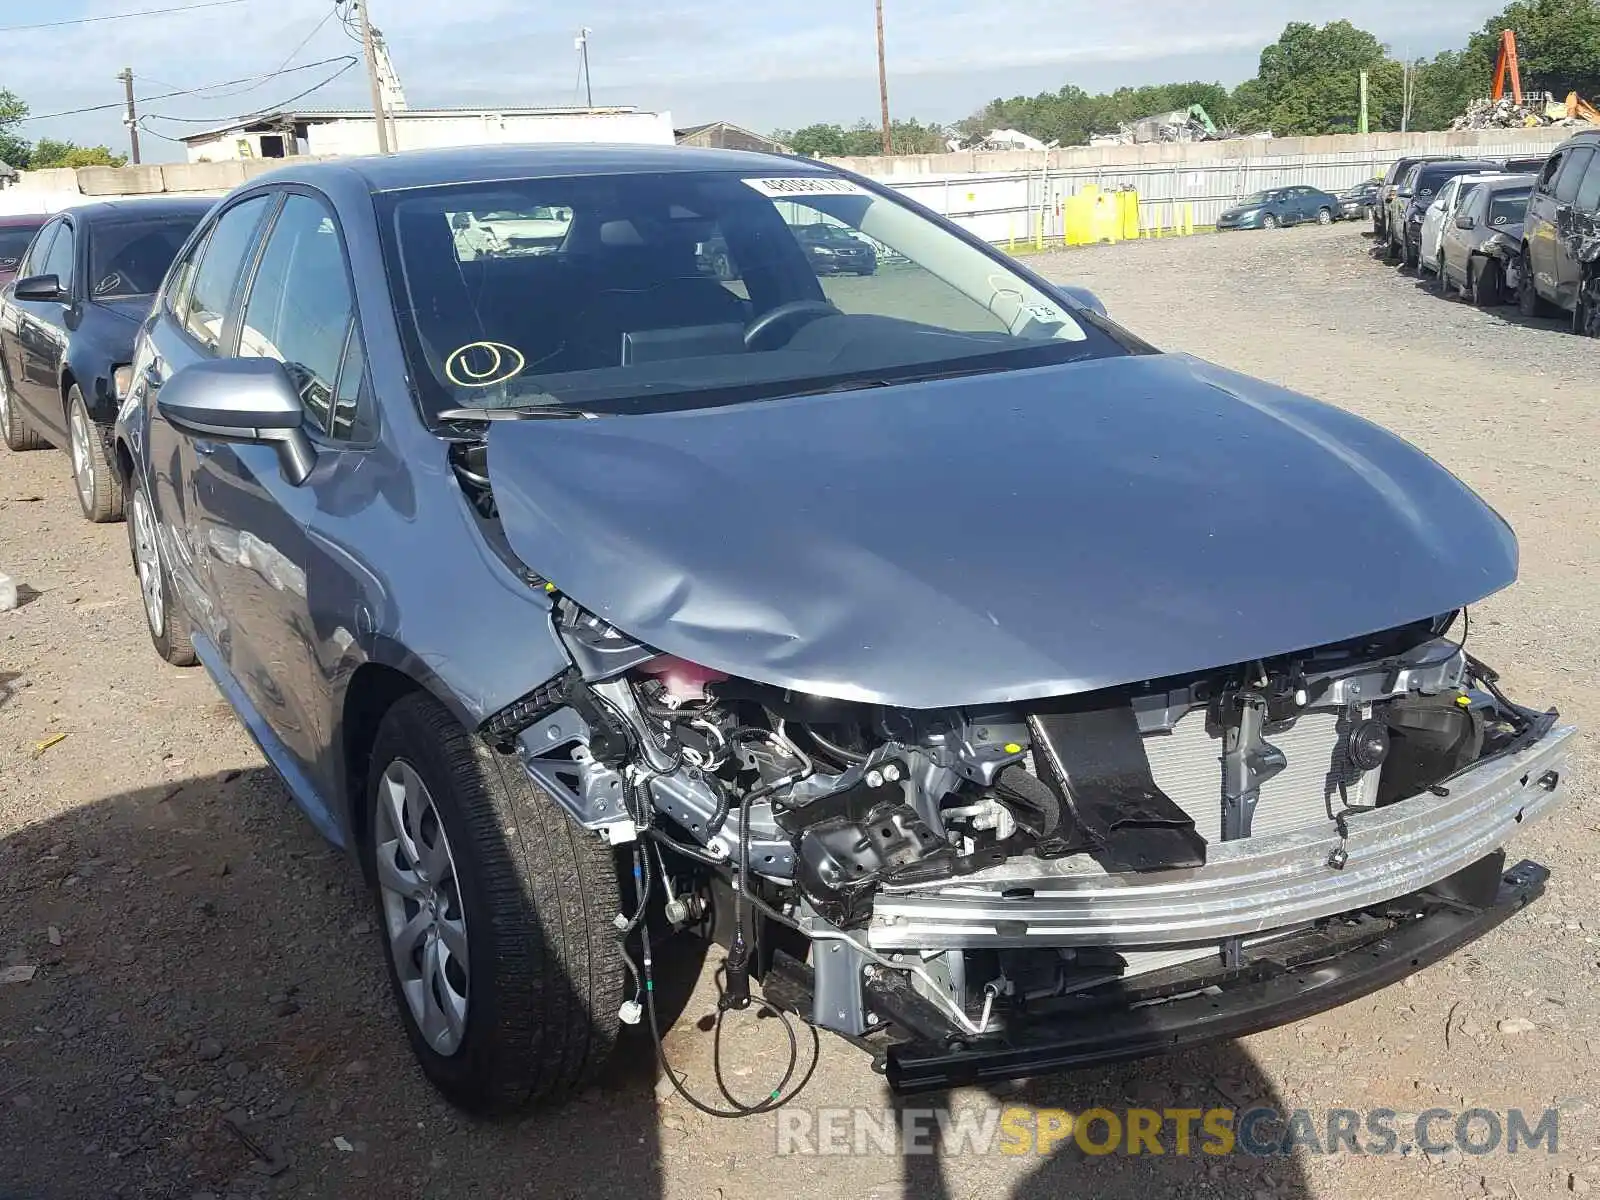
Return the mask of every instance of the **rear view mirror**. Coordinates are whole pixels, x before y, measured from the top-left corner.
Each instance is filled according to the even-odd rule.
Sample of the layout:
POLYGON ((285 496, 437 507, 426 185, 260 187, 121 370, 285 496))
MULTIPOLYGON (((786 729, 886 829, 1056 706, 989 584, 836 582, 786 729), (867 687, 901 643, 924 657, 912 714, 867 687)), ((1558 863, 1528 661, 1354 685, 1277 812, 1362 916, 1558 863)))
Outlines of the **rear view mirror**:
POLYGON ((1081 286, 1058 284, 1055 289, 1061 293, 1070 301, 1081 307, 1086 308, 1102 316, 1108 316, 1104 302, 1092 291, 1081 286))
POLYGON ((65 299, 65 293, 56 274, 31 276, 18 280, 14 286, 15 299, 27 301, 55 301, 65 299))
POLYGON ((1456 217, 1455 223, 1458 228, 1464 230, 1473 230, 1476 226, 1476 220, 1473 216, 1466 214, 1461 214, 1456 217))
POLYGON ((157 409, 174 428, 190 436, 228 442, 274 444, 286 479, 295 486, 303 482, 315 464, 316 452, 302 425, 305 413, 299 394, 282 363, 269 358, 230 358, 197 362, 178 371, 158 392, 157 409))

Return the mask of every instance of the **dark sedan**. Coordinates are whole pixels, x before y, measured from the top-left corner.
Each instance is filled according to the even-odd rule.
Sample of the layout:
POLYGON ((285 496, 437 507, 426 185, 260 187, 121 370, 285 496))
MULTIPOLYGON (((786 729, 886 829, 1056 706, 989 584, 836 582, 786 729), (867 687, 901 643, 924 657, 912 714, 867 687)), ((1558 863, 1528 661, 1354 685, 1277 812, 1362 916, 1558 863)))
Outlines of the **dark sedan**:
POLYGON ((1238 201, 1219 215, 1216 226, 1219 231, 1247 229, 1271 229, 1307 222, 1329 224, 1343 216, 1343 204, 1339 198, 1321 190, 1305 186, 1292 186, 1261 191, 1238 201))
POLYGON ((41 227, 18 266, 16 277, 0 294, 0 431, 12 451, 55 446, 69 451, 76 493, 86 518, 96 522, 120 519, 124 501, 117 473, 110 468, 106 451, 119 400, 127 394, 137 329, 178 249, 211 206, 212 200, 164 198, 90 204, 59 214, 41 227))
POLYGON ((1371 179, 1339 193, 1343 219, 1364 220, 1372 215, 1377 205, 1381 183, 1380 179, 1371 179))
MULTIPOLYGON (((764 1014, 799 1047, 802 1021, 874 1049, 891 1089, 921 1092, 1137 1057, 1305 1017, 1400 979, 1482 934, 1537 897, 1547 871, 1530 862, 1506 871, 1501 847, 1561 799, 1575 733, 1543 708, 1514 705, 1451 631, 1462 609, 1515 580, 1517 541, 1502 519, 1443 466, 1366 419, 1185 355, 1163 354, 1074 294, 888 188, 813 160, 681 147, 507 146, 292 164, 229 195, 181 252, 141 333, 116 440, 140 595, 155 649, 171 663, 203 663, 301 807, 363 870, 397 1015, 425 1075, 453 1102, 482 1112, 568 1098, 595 1077, 631 1022, 666 1064, 651 951, 675 925, 686 943, 724 937, 713 1072, 663 1073, 684 1094, 756 1071, 751 1031, 720 1026, 764 1014), (478 256, 452 234, 455 215, 569 210, 568 235, 547 255, 478 256), (830 222, 906 258, 901 287, 818 278, 797 228, 830 222), (741 265, 737 285, 695 267, 717 236, 741 265)), ((730 1118, 790 1100, 799 1063, 780 1080, 748 1080, 695 1104, 730 1118)))
POLYGON ((806 254, 814 270, 819 274, 843 274, 872 275, 877 267, 876 252, 871 245, 844 228, 828 222, 820 221, 795 227, 793 233, 806 254))
POLYGON ((49 219, 46 214, 0 217, 0 288, 10 283, 15 277, 17 267, 32 238, 49 219))

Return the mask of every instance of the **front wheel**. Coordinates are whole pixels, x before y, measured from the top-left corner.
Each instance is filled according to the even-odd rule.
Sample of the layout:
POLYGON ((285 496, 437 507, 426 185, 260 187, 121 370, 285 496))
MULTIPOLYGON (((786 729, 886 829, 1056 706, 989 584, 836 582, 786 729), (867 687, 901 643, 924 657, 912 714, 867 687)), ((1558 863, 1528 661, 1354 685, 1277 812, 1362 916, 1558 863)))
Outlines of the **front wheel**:
POLYGON ((453 1104, 475 1113, 507 1113, 538 1102, 561 1102, 590 1080, 612 1051, 623 989, 623 967, 610 922, 621 908, 612 852, 595 835, 578 827, 511 757, 500 756, 461 727, 434 697, 416 692, 398 701, 383 718, 369 759, 366 855, 377 882, 376 900, 391 984, 411 1048, 432 1084, 453 1104))
POLYGON ((1538 294, 1529 252, 1526 246, 1522 249, 1520 260, 1517 303, 1519 314, 1528 318, 1538 317, 1545 312, 1545 302, 1538 294))
POLYGON ((73 384, 68 396, 69 453, 76 492, 84 515, 90 522, 107 523, 122 519, 124 511, 123 490, 103 451, 100 432, 89 416, 79 387, 73 384))
POLYGON ((1280 224, 1279 219, 1274 215, 1269 213, 1262 217, 1262 228, 1268 230, 1277 229, 1280 224))
POLYGON ((1323 207, 1318 210, 1317 219, 1318 224, 1323 225, 1330 225, 1333 221, 1333 215, 1330 209, 1326 207, 1323 207))
POLYGON ((1436 259, 1434 266, 1437 289, 1440 297, 1449 298, 1449 288, 1445 270, 1444 257, 1442 251, 1436 259))
POLYGON ((1501 268, 1496 261, 1487 259, 1480 265, 1476 266, 1469 264, 1467 290, 1474 305, 1481 308, 1497 306, 1501 301, 1503 290, 1501 268))
POLYGON ((1600 338, 1600 270, 1591 267, 1585 276, 1580 287, 1577 305, 1574 316, 1574 331, 1583 336, 1600 338))

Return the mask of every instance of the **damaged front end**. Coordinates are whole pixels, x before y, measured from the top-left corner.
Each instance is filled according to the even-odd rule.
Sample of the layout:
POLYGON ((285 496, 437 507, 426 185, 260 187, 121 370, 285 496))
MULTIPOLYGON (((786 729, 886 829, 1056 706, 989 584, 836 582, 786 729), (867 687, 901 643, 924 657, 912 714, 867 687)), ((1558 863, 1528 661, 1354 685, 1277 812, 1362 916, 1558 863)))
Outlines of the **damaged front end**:
POLYGON ((815 1024, 871 1046, 894 1087, 910 1091, 1135 1056, 1279 1023, 1379 987, 1470 939, 1537 894, 1544 872, 1532 863, 1503 870, 1503 844, 1560 796, 1572 730, 1505 697, 1494 672, 1446 635, 1457 614, 1213 671, 1013 704, 914 709, 814 695, 730 675, 649 648, 556 592, 551 621, 573 659, 571 670, 486 721, 481 735, 511 755, 581 824, 617 844, 648 838, 664 868, 671 920, 692 924, 735 893, 762 913, 750 961, 771 999, 803 1008, 815 1024))

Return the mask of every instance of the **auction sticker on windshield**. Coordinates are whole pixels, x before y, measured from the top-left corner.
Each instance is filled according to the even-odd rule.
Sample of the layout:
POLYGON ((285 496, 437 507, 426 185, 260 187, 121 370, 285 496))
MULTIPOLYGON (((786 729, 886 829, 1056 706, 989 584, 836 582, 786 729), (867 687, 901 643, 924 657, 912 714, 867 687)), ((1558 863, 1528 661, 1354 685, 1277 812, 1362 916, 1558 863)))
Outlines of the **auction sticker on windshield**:
POLYGON ((809 176, 790 178, 756 177, 743 179, 746 184, 763 195, 774 198, 782 198, 807 195, 855 195, 866 194, 863 188, 849 180, 828 176, 809 176))

